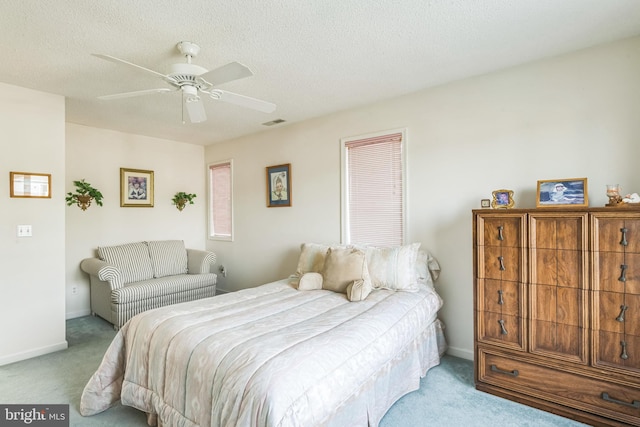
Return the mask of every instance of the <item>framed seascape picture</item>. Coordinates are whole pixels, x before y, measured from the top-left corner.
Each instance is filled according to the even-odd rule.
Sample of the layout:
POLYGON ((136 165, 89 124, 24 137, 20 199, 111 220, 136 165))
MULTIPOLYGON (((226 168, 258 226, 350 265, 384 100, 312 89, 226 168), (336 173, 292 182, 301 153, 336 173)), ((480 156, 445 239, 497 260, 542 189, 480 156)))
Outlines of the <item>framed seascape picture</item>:
POLYGON ((537 183, 537 188, 536 207, 588 207, 587 178, 571 178, 569 179, 539 180, 537 183))
POLYGON ((266 168, 267 192, 267 207, 290 207, 292 202, 291 181, 291 164, 284 164, 282 165, 270 166, 266 168))
POLYGON ((154 172, 147 170, 120 168, 121 203, 121 207, 153 207, 154 203, 154 172))
POLYGON ((492 192, 493 198, 491 202, 491 208, 511 208, 515 206, 515 201, 513 197, 514 193, 512 190, 500 189, 501 190, 496 190, 492 192))

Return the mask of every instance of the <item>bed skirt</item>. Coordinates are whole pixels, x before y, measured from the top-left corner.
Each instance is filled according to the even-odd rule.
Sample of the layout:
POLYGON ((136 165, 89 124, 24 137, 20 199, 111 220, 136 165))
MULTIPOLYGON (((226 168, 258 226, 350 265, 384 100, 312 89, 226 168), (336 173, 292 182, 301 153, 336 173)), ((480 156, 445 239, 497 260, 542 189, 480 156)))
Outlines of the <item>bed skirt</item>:
MULTIPOLYGON (((362 426, 377 427, 380 421, 395 402, 406 394, 419 389, 420 385, 420 378, 424 377, 429 369, 438 365, 448 346, 444 334, 444 324, 437 318, 400 356, 381 368, 379 372, 355 394, 340 407, 336 409, 335 415, 324 424, 329 427, 362 426)), ((147 414, 148 426, 169 427, 159 422, 157 414, 147 414)))

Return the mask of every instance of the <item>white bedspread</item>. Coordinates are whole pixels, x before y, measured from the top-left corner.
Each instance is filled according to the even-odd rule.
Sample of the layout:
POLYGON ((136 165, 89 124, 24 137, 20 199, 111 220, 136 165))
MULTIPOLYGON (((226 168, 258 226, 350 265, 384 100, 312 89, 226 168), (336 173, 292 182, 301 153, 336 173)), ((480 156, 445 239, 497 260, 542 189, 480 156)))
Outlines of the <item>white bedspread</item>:
MULTIPOLYGON (((323 290, 298 291, 283 280, 255 288, 147 311, 133 318, 123 326, 108 349, 101 364, 84 389, 81 400, 81 414, 87 416, 102 412, 117 401, 157 416, 158 424, 169 426, 314 426, 335 423, 336 414, 347 411, 375 411, 364 407, 359 396, 379 394, 381 388, 397 394, 385 397, 383 412, 408 389, 394 390, 394 384, 375 384, 381 376, 389 383, 389 373, 397 365, 418 362, 418 375, 424 375, 427 369, 438 362, 439 352, 425 351, 423 343, 432 332, 442 300, 431 288, 424 286, 417 292, 374 291, 363 302, 349 302, 345 295, 323 290)), ((376 425, 382 414, 355 413, 349 416, 339 415, 338 420, 376 425)))

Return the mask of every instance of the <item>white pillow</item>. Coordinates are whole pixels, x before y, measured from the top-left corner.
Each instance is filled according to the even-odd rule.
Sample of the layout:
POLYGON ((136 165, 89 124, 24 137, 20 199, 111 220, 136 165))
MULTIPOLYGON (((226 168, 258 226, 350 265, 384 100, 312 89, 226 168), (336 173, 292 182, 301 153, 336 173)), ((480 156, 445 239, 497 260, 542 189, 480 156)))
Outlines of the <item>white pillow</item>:
POLYGON ((434 282, 438 279, 441 269, 437 260, 433 257, 431 253, 421 248, 418 252, 416 263, 416 271, 417 281, 433 288, 434 286, 434 282))
POLYGON ((367 261, 373 289, 382 289, 412 291, 417 291, 418 287, 418 279, 416 275, 416 262, 420 243, 414 243, 409 245, 386 248, 387 247, 367 247, 367 261))
POLYGON ((310 272, 302 275, 299 281, 298 290, 318 290, 322 289, 323 281, 323 276, 319 273, 314 272, 310 272))

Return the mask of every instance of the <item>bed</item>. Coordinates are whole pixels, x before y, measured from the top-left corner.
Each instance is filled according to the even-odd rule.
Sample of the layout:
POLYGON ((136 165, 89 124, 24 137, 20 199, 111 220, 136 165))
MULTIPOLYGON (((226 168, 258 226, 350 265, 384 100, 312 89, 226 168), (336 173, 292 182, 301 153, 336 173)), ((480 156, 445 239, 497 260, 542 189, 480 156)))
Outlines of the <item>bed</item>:
POLYGON ((300 268, 303 258, 301 254, 297 275, 299 282, 286 279, 231 293, 147 311, 134 317, 119 330, 96 372, 89 381, 82 394, 80 412, 85 417, 104 411, 118 401, 146 412, 149 425, 168 426, 376 426, 392 404, 403 395, 419 388, 419 380, 432 367, 437 365, 446 347, 441 323, 436 315, 443 302, 430 283, 414 283, 410 292, 376 287, 360 300, 353 301, 344 293, 326 289, 302 290, 303 279, 314 273, 300 268))

